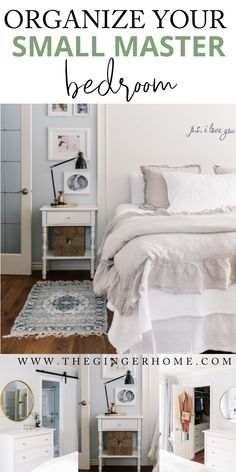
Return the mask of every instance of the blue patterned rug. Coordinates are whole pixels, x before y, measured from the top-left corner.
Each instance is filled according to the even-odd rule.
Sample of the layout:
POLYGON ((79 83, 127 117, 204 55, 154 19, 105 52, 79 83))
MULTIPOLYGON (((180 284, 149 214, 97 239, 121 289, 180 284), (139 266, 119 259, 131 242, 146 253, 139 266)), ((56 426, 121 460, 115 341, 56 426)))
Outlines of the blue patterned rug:
POLYGON ((84 336, 89 335, 100 335, 106 333, 107 329, 107 321, 106 300, 102 297, 97 297, 93 291, 93 285, 91 281, 45 281, 47 282, 39 281, 34 285, 22 310, 16 319, 10 333, 7 337, 20 336, 24 337, 31 335, 38 337, 47 335, 62 336, 75 335, 75 334, 84 336))

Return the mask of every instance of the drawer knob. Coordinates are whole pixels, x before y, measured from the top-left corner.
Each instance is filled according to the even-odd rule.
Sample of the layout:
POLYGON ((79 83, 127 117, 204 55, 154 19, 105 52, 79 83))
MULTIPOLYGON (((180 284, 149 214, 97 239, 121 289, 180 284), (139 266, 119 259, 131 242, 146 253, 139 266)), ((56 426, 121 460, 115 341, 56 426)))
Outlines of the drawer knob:
POLYGON ((22 459, 26 459, 26 456, 23 456, 22 459))
POLYGON ((25 446, 27 444, 24 442, 23 441, 22 446, 25 446))

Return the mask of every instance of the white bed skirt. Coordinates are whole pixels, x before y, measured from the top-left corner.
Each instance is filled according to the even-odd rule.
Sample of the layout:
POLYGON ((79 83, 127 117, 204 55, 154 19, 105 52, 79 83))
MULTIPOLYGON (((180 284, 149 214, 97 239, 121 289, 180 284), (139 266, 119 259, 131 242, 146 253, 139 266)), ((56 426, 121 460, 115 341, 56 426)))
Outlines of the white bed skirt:
POLYGON ((227 290, 207 290, 202 295, 197 294, 177 295, 169 294, 157 289, 149 289, 142 297, 137 311, 130 316, 121 316, 108 302, 108 307, 114 312, 112 324, 108 334, 109 340, 119 353, 131 352, 150 353, 200 353, 208 350, 236 352, 236 283, 227 290))

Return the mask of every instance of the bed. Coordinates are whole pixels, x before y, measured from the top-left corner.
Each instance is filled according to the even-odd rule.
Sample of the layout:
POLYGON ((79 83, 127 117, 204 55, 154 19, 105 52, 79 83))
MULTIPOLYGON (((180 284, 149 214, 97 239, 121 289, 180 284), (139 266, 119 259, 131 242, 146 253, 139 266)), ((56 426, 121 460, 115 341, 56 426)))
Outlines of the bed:
POLYGON ((122 204, 117 207, 114 217, 107 229, 101 249, 101 260, 96 273, 94 283, 95 292, 107 296, 108 307, 113 313, 113 320, 108 334, 109 340, 119 353, 131 352, 160 353, 200 353, 208 350, 236 352, 236 211, 213 214, 170 216, 165 213, 140 209, 140 205, 122 204), (160 266, 157 272, 157 261, 168 261, 160 266), (198 262, 195 254, 201 254, 202 259, 198 262), (205 264, 206 259, 210 264, 205 264))
POLYGON ((212 470, 204 465, 184 459, 168 452, 161 450, 160 453, 160 458, 159 471, 158 470, 158 466, 152 470, 155 472, 209 472, 212 470))
POLYGON ((62 456, 48 461, 42 464, 33 470, 32 472, 78 472, 78 453, 76 450, 76 452, 65 455, 62 456))

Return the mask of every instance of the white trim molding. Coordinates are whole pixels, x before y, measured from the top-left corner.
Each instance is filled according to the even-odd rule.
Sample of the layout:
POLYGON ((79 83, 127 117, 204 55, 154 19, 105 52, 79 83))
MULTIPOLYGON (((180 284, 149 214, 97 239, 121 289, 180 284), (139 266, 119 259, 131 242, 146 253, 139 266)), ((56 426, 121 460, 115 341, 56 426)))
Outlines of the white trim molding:
POLYGON ((158 421, 159 403, 159 367, 156 365, 152 365, 151 358, 152 360, 152 356, 146 355, 142 357, 147 357, 148 361, 148 365, 143 365, 142 370, 142 414, 143 418, 142 433, 142 465, 149 465, 152 463, 148 457, 148 453, 150 449, 154 432, 156 421, 158 421))
POLYGON ((107 105, 98 105, 97 108, 97 191, 98 213, 97 241, 98 246, 99 248, 104 234, 104 229, 107 223, 107 160, 107 105))

